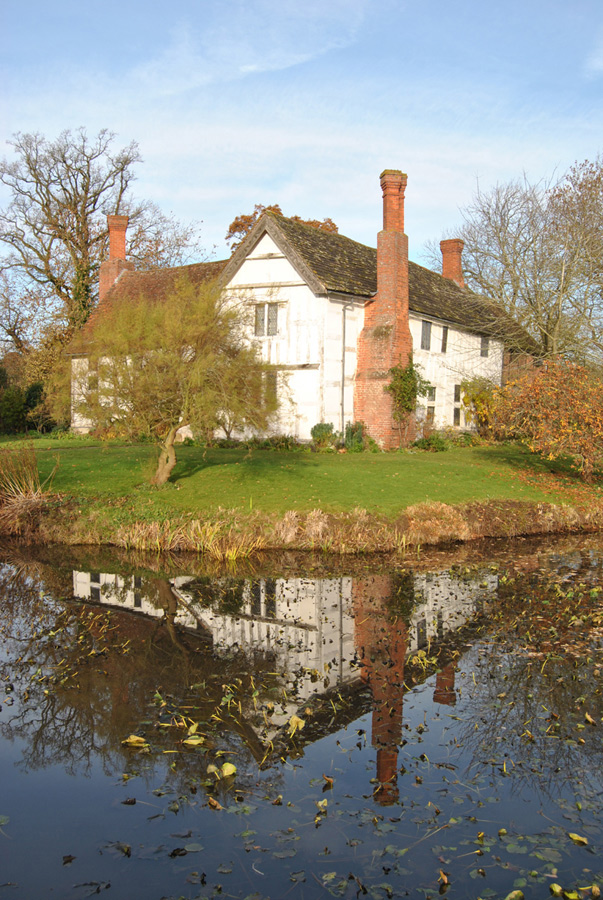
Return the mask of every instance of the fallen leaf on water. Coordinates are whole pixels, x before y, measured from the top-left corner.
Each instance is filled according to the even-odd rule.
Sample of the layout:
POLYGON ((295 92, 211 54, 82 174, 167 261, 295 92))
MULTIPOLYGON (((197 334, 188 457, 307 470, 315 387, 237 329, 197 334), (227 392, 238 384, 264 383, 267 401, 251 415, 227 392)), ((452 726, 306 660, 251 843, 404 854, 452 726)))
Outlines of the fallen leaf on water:
POLYGON ((223 809, 222 805, 216 800, 212 797, 208 797, 208 803, 209 807, 215 810, 219 810, 223 809))
POLYGON ((290 730, 289 733, 291 737, 298 730, 302 730, 305 725, 305 721, 296 715, 293 715, 289 721, 290 730))
POLYGON ((237 770, 235 765, 226 761, 221 768, 221 773, 223 778, 226 778, 236 774, 237 770))
POLYGON ((575 833, 568 833, 568 835, 573 842, 580 845, 588 845, 588 840, 584 837, 575 833))
POLYGON ((132 734, 122 742, 122 745, 138 750, 144 750, 149 749, 149 745, 147 741, 142 737, 138 735, 132 734))

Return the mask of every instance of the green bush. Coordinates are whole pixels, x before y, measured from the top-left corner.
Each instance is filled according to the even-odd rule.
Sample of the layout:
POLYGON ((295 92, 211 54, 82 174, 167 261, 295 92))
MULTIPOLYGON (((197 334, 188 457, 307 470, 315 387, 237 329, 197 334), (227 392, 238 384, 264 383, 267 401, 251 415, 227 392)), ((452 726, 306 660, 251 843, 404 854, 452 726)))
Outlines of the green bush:
POLYGON ((338 438, 338 434, 334 431, 334 427, 332 423, 318 423, 312 427, 311 431, 312 443, 312 449, 319 451, 327 451, 335 449, 338 438))
POLYGON ((437 432, 433 432, 433 433, 414 442, 414 446, 420 449, 433 452, 441 452, 449 450, 449 443, 442 435, 437 432))

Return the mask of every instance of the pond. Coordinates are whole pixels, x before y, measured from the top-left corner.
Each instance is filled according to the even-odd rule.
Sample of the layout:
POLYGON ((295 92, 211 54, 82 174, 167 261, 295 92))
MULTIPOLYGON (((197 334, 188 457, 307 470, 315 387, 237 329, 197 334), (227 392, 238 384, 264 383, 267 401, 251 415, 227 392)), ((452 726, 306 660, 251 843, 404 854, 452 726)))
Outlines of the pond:
POLYGON ((197 559, 80 554, 64 549, 4 547, 1 557, 0 710, 0 898, 116 898, 341 898, 456 897, 489 898, 598 897, 603 886, 603 538, 593 536, 542 542, 522 541, 408 556, 394 563, 285 555, 229 569, 209 568, 197 559))

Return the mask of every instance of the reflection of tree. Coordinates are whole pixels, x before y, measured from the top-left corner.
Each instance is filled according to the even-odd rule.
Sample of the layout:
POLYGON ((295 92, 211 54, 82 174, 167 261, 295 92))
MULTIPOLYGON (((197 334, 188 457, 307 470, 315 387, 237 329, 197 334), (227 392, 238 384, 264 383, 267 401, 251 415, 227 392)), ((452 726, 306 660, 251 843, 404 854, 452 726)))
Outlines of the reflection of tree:
POLYGON ((464 661, 465 670, 473 670, 475 683, 471 685, 470 724, 462 732, 461 743, 473 753, 473 767, 484 770, 491 766, 501 767, 505 758, 513 760, 513 789, 518 791, 527 786, 538 794, 548 797, 581 784, 586 791, 603 762, 603 749, 596 729, 587 722, 586 713, 599 721, 603 709, 598 679, 593 676, 593 656, 588 630, 599 592, 591 592, 591 585, 601 583, 601 560, 579 550, 542 561, 535 573, 510 577, 501 588, 498 603, 490 609, 487 641, 472 647, 464 661), (553 782, 546 776, 552 769, 557 773, 553 782))
MULTIPOLYGON (((171 584, 162 578, 138 579, 138 587, 163 615, 155 619, 68 601, 53 601, 44 590, 40 570, 3 568, 1 585, 7 598, 3 629, 3 651, 0 676, 13 685, 14 705, 0 728, 4 737, 23 741, 22 765, 31 770, 58 763, 72 773, 89 771, 94 757, 101 759, 106 771, 127 771, 133 756, 121 746, 124 739, 150 719, 171 727, 171 718, 191 717, 208 735, 207 748, 235 751, 239 758, 262 757, 266 749, 246 718, 242 707, 216 724, 211 719, 221 706, 227 685, 236 684, 247 707, 252 708, 251 688, 254 670, 241 652, 219 660, 213 657, 207 635, 197 638, 174 625, 180 604, 171 584), (156 695, 165 698, 153 707, 152 698, 156 695)), ((202 757, 198 751, 182 751, 173 778, 183 784, 198 781, 202 757)), ((150 728, 145 729, 154 750, 172 749, 187 732, 170 727, 150 728)), ((114 586, 114 600, 133 586, 127 578, 122 585, 114 586)), ((152 777, 152 756, 144 760, 148 778, 152 777)), ((60 584, 62 596, 67 595, 66 584, 60 584)))

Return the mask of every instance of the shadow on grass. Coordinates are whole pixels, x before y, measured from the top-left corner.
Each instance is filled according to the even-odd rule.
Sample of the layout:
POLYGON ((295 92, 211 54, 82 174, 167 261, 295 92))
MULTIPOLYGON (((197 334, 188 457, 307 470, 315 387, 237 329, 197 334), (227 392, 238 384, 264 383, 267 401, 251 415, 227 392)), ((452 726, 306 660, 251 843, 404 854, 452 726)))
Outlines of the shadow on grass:
POLYGON ((569 481, 578 486, 602 487, 601 481, 603 474, 600 470, 596 473, 594 481, 591 485, 586 485, 571 457, 565 456, 550 460, 537 453, 532 452, 525 446, 511 443, 478 447, 474 449, 475 456, 486 461, 496 461, 504 464, 513 469, 532 475, 539 475, 548 474, 561 479, 569 481))
POLYGON ((285 468, 293 471, 316 467, 320 464, 318 458, 305 451, 281 451, 234 449, 206 449, 191 447, 177 448, 177 462, 169 481, 175 482, 191 478, 200 472, 213 467, 232 466, 232 479, 241 480, 251 474, 262 476, 278 469, 285 468))

